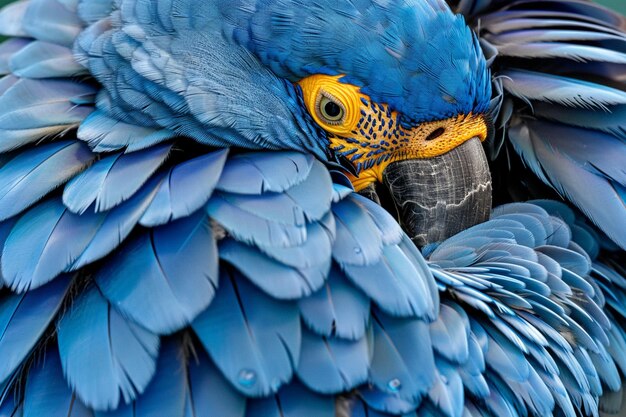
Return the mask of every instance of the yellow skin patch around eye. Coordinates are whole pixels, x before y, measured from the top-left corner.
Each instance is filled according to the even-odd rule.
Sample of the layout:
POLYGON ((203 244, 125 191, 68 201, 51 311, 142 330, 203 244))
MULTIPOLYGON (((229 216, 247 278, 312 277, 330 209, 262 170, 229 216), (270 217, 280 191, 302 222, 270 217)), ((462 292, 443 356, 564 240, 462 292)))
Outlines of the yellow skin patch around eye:
POLYGON ((408 129, 399 124, 399 115, 385 104, 373 103, 367 95, 361 93, 359 87, 339 82, 342 76, 312 75, 298 82, 302 90, 304 102, 313 119, 328 133, 331 149, 344 157, 353 164, 358 176, 349 175, 355 190, 360 191, 373 182, 382 182, 382 173, 389 164, 396 161, 411 159, 428 159, 444 154, 477 136, 482 142, 487 136, 487 123, 482 115, 461 115, 444 120, 422 123, 412 128, 408 129), (321 97, 326 97, 334 101, 343 111, 343 117, 338 121, 326 120, 319 108, 321 97))

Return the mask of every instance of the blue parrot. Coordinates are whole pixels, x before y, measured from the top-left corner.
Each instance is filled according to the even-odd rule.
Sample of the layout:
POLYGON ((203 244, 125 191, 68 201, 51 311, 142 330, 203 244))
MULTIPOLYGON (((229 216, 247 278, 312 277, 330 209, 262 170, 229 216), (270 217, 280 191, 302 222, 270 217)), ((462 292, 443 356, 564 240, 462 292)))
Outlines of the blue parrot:
POLYGON ((370 417, 597 416, 622 412, 626 363, 626 18, 583 0, 21 0, 0 11, 0 32, 10 37, 0 45, 0 213, 0 417, 370 417))

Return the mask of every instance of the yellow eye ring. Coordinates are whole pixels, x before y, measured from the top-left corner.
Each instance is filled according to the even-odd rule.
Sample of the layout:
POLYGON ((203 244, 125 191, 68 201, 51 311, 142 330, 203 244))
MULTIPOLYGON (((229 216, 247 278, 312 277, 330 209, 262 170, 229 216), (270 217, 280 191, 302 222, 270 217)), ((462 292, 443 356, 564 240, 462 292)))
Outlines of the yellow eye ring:
POLYGON ((328 93, 321 90, 317 98, 315 108, 318 114, 317 115, 329 125, 339 125, 343 123, 345 118, 345 107, 341 102, 328 93))
POLYGON ((338 81, 343 75, 333 76, 317 74, 302 79, 298 83, 302 90, 304 102, 309 113, 320 126, 329 133, 339 136, 352 136, 361 118, 362 99, 366 99, 365 95, 361 94, 359 87, 338 81), (325 108, 330 102, 331 106, 325 108))

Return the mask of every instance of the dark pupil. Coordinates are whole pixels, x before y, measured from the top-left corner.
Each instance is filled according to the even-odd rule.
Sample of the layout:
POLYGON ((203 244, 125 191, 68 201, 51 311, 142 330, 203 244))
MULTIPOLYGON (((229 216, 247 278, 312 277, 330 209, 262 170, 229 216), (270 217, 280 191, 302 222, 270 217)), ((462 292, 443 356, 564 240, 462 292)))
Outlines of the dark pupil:
POLYGON ((341 108, 335 103, 330 101, 325 104, 324 108, 325 112, 329 117, 334 118, 340 115, 341 111, 341 108))

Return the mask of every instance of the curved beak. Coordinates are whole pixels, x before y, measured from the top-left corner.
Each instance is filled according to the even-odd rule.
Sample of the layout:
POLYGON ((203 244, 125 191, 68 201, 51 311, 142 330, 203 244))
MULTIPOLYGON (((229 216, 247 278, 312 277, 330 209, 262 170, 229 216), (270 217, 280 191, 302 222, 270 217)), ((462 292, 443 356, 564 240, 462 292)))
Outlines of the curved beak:
POLYGON ((388 191, 396 213, 403 228, 418 246, 441 241, 465 229, 488 219, 491 208, 491 180, 489 166, 480 141, 487 139, 488 124, 482 116, 460 116, 454 118, 421 125, 419 129, 409 130, 403 135, 411 137, 403 149, 400 157, 392 158, 387 162, 372 169, 362 171, 352 180, 356 189, 369 198, 379 199, 374 183, 382 183, 388 191))
POLYGON ((383 183, 388 189, 398 212, 401 226, 418 247, 429 243, 441 241, 465 229, 488 219, 491 208, 491 177, 486 157, 479 139, 473 138, 445 154, 429 159, 414 159, 395 162, 388 165, 383 172, 383 183))

